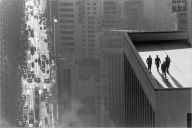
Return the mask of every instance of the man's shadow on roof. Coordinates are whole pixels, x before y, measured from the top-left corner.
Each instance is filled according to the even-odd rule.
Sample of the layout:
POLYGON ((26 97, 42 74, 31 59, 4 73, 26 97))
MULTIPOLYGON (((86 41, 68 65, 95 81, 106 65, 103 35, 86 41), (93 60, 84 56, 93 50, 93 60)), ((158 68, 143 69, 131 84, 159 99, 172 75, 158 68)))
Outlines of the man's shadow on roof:
MULTIPOLYGON (((168 88, 174 88, 170 82, 169 81, 169 80, 164 77, 163 74, 161 74, 158 70, 159 75, 161 76, 162 80, 165 84, 165 86, 166 84, 168 88)), ((166 73, 166 75, 167 75, 167 74, 166 73)))
POLYGON ((169 75, 175 84, 178 88, 183 88, 183 86, 172 76, 169 72, 168 76, 169 75))

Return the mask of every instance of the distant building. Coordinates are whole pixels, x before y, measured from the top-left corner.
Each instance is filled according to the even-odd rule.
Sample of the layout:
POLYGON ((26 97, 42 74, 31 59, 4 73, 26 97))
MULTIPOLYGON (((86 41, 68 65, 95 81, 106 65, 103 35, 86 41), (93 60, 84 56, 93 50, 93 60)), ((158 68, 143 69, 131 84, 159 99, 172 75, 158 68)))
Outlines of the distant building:
POLYGON ((59 22, 55 23, 56 47, 58 70, 58 87, 59 103, 60 121, 62 122, 63 115, 62 113, 66 112, 68 109, 72 111, 76 111, 74 108, 77 103, 85 107, 77 109, 77 119, 73 120, 71 125, 76 126, 96 126, 100 124, 99 121, 100 116, 99 116, 97 107, 95 107, 97 94, 95 90, 99 84, 99 77, 98 46, 96 32, 100 25, 100 17, 101 13, 100 6, 100 0, 58 0, 58 21, 59 22), (91 105, 87 105, 90 103, 91 101, 91 105))
POLYGON ((120 26, 121 10, 120 6, 121 7, 120 1, 114 0, 103 0, 102 6, 101 11, 102 9, 102 21, 101 25, 103 29, 118 29, 120 26))
POLYGON ((107 127, 114 126, 116 126, 120 127, 127 126, 126 123, 125 96, 126 95, 124 83, 124 64, 123 41, 119 34, 120 33, 112 34, 110 32, 106 32, 100 36, 100 45, 101 53, 100 51, 101 59, 101 87, 97 90, 102 93, 101 94, 98 98, 98 103, 102 105, 102 109, 101 110, 103 118, 103 125, 107 127))
POLYGON ((188 26, 189 36, 189 40, 192 46, 192 0, 190 3, 189 1, 188 8, 188 26))
POLYGON ((0 118, 1 116, 0 124, 0 128, 9 124, 9 126, 16 126, 16 119, 18 112, 18 99, 20 98, 21 94, 21 83, 18 69, 20 60, 15 61, 17 60, 14 58, 19 58, 19 54, 20 34, 20 29, 22 14, 22 9, 23 1, 19 1, 17 0, 13 1, 9 1, 3 0, 4 1, 0 1, 0 27, 1 25, 0 32, 0 118))
POLYGON ((129 1, 125 1, 123 4, 124 8, 123 6, 124 12, 124 17, 127 25, 127 29, 132 30, 142 30, 144 25, 145 25, 144 18, 144 0, 127 0, 129 1))
POLYGON ((147 31, 171 31, 176 30, 177 26, 176 21, 176 17, 174 13, 172 11, 172 0, 167 0, 163 1, 159 0, 144 0, 144 16, 147 22, 144 30, 147 31))
POLYGON ((78 34, 77 28, 78 14, 78 9, 76 3, 77 0, 72 0, 74 1, 68 0, 59 0, 58 3, 58 17, 57 22, 53 23, 53 26, 55 30, 53 30, 55 33, 55 44, 56 48, 57 64, 57 74, 58 94, 58 100, 59 120, 61 124, 64 117, 65 119, 64 114, 66 112, 71 111, 72 105, 72 100, 73 96, 74 88, 77 83, 76 73, 77 69, 76 68, 75 61, 76 47, 78 42, 76 37, 78 34))
POLYGON ((173 11, 176 15, 177 19, 177 30, 187 30, 187 15, 188 11, 186 10, 188 10, 187 5, 188 7, 187 3, 188 5, 188 0, 172 0, 172 13, 173 11))
MULTIPOLYGON (((112 122, 113 126, 120 127, 120 126, 129 127, 191 127, 192 123, 191 112, 192 114, 191 105, 191 94, 192 90, 191 83, 191 65, 191 49, 187 42, 187 32, 149 32, 147 33, 143 32, 129 33, 116 31, 117 32, 111 32, 105 33, 103 38, 106 38, 102 44, 104 49, 102 55, 102 69, 103 97, 102 95, 105 111, 105 118, 112 122), (150 54, 153 58, 158 54, 162 61, 163 61, 167 53, 172 59, 169 76, 167 73, 167 82, 162 79, 161 72, 157 72, 155 65, 152 68, 153 78, 147 70, 145 63, 146 59, 150 54), (177 56, 185 56, 184 63, 179 60, 177 56), (172 45, 169 45, 172 41, 176 42, 172 45), (122 42, 123 48, 119 47, 122 42), (118 46, 115 42, 119 42, 118 46), (163 43, 162 47, 159 43, 163 43), (116 104, 120 104, 120 106, 116 106, 116 104), (113 38, 118 37, 118 40, 113 38), (167 50, 164 50, 166 46, 167 50)), ((109 122, 108 126, 111 125, 109 122)))

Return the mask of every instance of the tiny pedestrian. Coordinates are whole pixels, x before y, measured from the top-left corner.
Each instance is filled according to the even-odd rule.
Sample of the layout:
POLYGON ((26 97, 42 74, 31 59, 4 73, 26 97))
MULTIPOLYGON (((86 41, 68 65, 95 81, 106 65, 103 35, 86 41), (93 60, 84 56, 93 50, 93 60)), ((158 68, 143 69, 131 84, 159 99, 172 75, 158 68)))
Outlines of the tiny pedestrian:
POLYGON ((159 59, 158 55, 156 55, 155 62, 156 68, 157 66, 157 70, 159 73, 159 66, 161 62, 160 57, 159 59))
POLYGON ((169 75, 169 71, 170 63, 171 61, 169 56, 167 55, 165 59, 166 65, 166 71, 169 75))
POLYGON ((162 74, 165 79, 166 77, 166 62, 164 61, 161 65, 162 74))
POLYGON ((148 65, 148 69, 150 72, 151 73, 152 60, 151 56, 150 54, 146 61, 147 65, 148 65))

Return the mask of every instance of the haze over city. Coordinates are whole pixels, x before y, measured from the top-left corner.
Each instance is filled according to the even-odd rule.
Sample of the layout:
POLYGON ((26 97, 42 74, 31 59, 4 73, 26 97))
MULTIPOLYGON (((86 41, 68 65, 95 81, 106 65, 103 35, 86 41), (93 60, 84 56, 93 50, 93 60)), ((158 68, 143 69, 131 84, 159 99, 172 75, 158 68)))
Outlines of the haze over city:
POLYGON ((54 128, 77 127, 192 127, 191 95, 192 83, 192 52, 191 48, 192 44, 192 0, 80 0, 0 0, 0 128, 20 127, 25 128, 54 128))

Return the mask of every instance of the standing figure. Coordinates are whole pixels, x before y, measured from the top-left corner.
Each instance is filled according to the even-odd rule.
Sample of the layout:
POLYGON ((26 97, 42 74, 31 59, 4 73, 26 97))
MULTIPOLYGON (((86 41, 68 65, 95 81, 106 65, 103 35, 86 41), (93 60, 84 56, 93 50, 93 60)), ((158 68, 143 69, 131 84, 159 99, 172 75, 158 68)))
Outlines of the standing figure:
POLYGON ((161 65, 162 74, 164 77, 165 79, 166 77, 166 62, 164 61, 161 65))
POLYGON ((146 61, 147 65, 148 65, 148 69, 150 72, 151 73, 152 60, 151 56, 150 54, 146 61))
POLYGON ((160 57, 159 59, 158 55, 156 55, 155 62, 156 68, 157 66, 157 70, 159 73, 159 66, 161 62, 160 57))
POLYGON ((169 69, 170 63, 171 61, 169 56, 167 55, 165 59, 166 65, 166 71, 169 75, 169 69))

